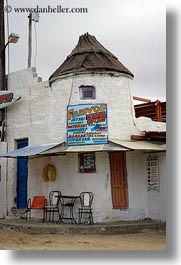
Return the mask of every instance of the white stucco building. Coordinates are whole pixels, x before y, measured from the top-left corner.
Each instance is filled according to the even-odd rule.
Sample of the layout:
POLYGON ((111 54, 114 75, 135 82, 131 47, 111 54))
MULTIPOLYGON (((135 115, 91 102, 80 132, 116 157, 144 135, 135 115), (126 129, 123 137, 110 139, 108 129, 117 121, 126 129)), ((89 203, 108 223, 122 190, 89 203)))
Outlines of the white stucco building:
MULTIPOLYGON (((165 132, 165 123, 154 122, 146 118, 135 118, 132 91, 133 74, 119 62, 117 58, 103 47, 94 37, 88 34, 80 36, 78 44, 60 67, 53 73, 48 81, 42 82, 36 73, 36 69, 30 68, 9 74, 9 90, 21 94, 21 100, 7 108, 7 152, 13 152, 3 156, 17 157, 17 159, 8 158, 7 171, 7 177, 6 212, 10 215, 12 206, 23 207, 26 200, 36 195, 44 195, 48 197, 49 192, 53 190, 59 190, 64 194, 71 194, 78 195, 82 191, 90 191, 94 193, 93 208, 94 222, 102 222, 122 220, 131 220, 148 218, 166 220, 165 206, 166 177, 165 166, 165 146, 161 142, 135 141, 131 140, 132 135, 144 136, 146 131, 165 132), (92 115, 100 112, 105 114, 104 118, 100 120, 100 116, 90 116, 90 120, 96 118, 93 125, 99 124, 99 128, 89 132, 89 138, 93 138, 93 143, 86 142, 86 132, 84 122, 88 114, 92 115), (53 165, 56 169, 57 175, 55 181, 44 182, 42 175, 43 168, 48 164, 53 165), (32 146, 39 146, 38 153, 32 153, 27 160, 18 156, 15 150, 27 145, 32 146), (88 113, 73 117, 71 121, 71 126, 67 123, 68 111, 73 108, 74 113, 82 107, 88 113), (27 176, 21 177, 21 171, 27 172, 27 176), (106 106, 106 111, 100 111, 99 107, 106 106), (67 140, 79 138, 79 140, 70 141, 67 147, 67 140), (102 140, 96 142, 96 137, 102 140), (76 120, 77 117, 82 119, 76 120)), ((1 158, 2 162, 6 164, 7 158, 1 158)), ((75 207, 75 216, 77 219, 77 212, 75 207)))

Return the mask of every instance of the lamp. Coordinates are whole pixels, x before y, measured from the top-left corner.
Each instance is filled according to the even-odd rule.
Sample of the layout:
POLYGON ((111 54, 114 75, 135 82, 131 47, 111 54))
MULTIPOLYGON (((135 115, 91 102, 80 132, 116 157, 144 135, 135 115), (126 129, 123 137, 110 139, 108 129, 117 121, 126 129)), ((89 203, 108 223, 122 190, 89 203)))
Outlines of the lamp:
POLYGON ((11 33, 8 38, 8 43, 17 43, 19 39, 19 36, 17 34, 13 33, 11 33))
POLYGON ((19 38, 19 36, 17 34, 13 33, 11 33, 8 38, 8 41, 4 47, 3 50, 5 50, 5 49, 8 45, 10 43, 14 43, 14 44, 18 42, 19 38))
MULTIPOLYGON (((11 33, 8 38, 8 40, 5 46, 3 48, 3 44, 4 43, 0 42, 0 90, 6 90, 5 71, 5 51, 6 47, 10 44, 8 43, 17 43, 19 38, 19 36, 17 34, 13 33, 11 33)), ((4 121, 5 119, 5 117, 4 110, 1 110, 0 115, 0 122, 4 121)), ((2 136, 1 138, 3 138, 2 136)))

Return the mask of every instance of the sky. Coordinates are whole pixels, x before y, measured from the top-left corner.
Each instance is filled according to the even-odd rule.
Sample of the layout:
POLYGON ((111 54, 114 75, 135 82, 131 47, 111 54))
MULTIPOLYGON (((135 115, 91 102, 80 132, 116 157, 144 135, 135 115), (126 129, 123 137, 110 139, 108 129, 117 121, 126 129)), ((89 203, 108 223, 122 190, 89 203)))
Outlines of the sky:
POLYGON ((44 80, 48 80, 49 76, 59 67, 77 44, 79 36, 87 32, 96 37, 99 42, 112 53, 134 74, 133 87, 133 95, 154 100, 159 99, 162 101, 166 99, 166 10, 165 1, 151 0, 87 0, 4 0, 5 4, 12 7, 12 11, 5 14, 6 28, 6 40, 9 32, 17 33, 20 37, 18 44, 9 44, 9 63, 6 67, 11 72, 27 68, 28 60, 28 12, 15 12, 14 8, 25 8, 29 7, 34 8, 45 8, 49 6, 52 8, 59 6, 63 8, 87 8, 87 13, 40 13, 39 22, 33 22, 32 35, 32 66, 36 67, 38 75, 44 80))

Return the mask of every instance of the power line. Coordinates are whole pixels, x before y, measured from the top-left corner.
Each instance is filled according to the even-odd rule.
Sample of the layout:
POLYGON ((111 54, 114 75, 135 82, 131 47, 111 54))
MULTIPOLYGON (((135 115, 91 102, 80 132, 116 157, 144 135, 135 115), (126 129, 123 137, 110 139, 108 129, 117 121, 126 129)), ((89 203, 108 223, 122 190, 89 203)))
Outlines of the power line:
POLYGON ((34 22, 34 26, 35 40, 35 52, 34 63, 35 68, 36 66, 37 52, 37 35, 36 26, 36 22, 34 22))
MULTIPOLYGON (((7 48, 8 48, 8 55, 7 70, 8 75, 9 77, 10 67, 10 49, 9 44, 7 48)), ((10 32, 9 27, 9 14, 7 11, 6 16, 7 20, 6 18, 7 28, 7 37, 8 35, 7 39, 8 38, 10 33, 8 32, 10 32)), ((8 0, 6 0, 6 6, 9 6, 8 0)), ((8 87, 8 78, 7 80, 7 89, 8 87)))

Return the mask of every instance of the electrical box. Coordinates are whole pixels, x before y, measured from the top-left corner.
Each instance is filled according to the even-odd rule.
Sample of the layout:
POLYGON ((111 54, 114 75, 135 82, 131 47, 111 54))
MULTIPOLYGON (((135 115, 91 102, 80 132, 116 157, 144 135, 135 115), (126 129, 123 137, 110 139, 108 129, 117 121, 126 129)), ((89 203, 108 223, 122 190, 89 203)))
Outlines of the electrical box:
POLYGON ((34 11, 33 10, 32 15, 31 17, 32 21, 37 22, 39 22, 39 13, 34 11))

